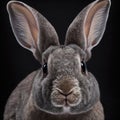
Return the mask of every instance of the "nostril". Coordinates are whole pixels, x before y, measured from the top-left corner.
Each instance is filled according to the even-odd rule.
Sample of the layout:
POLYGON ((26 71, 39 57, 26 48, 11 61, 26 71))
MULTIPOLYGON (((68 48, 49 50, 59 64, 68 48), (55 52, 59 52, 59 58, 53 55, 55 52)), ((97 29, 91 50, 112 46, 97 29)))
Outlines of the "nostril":
POLYGON ((57 88, 57 91, 64 96, 66 96, 66 97, 71 94, 74 92, 72 91, 70 91, 66 93, 61 90, 62 89, 57 88))
POLYGON ((72 94, 72 91, 68 93, 61 93, 61 92, 59 93, 67 97, 68 95, 72 94))

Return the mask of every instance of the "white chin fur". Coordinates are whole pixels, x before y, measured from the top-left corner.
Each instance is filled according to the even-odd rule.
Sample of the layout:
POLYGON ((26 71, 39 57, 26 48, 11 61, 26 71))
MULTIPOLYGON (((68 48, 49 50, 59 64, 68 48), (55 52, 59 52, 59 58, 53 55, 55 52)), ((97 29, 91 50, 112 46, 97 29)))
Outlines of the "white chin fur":
POLYGON ((63 113, 70 113, 70 107, 63 107, 63 113))

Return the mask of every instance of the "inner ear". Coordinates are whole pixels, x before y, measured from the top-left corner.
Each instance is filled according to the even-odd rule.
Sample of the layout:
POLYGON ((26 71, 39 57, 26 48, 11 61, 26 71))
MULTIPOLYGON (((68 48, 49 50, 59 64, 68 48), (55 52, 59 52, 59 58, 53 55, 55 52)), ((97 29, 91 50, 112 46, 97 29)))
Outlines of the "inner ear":
POLYGON ((28 10, 27 7, 26 7, 22 4, 19 3, 15 4, 17 3, 12 3, 12 6, 11 7, 17 11, 19 13, 23 15, 24 15, 24 17, 26 20, 28 25, 33 38, 35 44, 36 46, 38 38, 39 31, 38 24, 37 26, 37 21, 33 15, 31 10, 30 12, 29 8, 28 10))
POLYGON ((99 2, 93 6, 89 12, 88 13, 87 18, 86 16, 85 27, 85 32, 87 39, 89 34, 92 21, 96 12, 97 11, 101 8, 107 5, 109 3, 107 1, 103 1, 101 2, 102 1, 99 2))

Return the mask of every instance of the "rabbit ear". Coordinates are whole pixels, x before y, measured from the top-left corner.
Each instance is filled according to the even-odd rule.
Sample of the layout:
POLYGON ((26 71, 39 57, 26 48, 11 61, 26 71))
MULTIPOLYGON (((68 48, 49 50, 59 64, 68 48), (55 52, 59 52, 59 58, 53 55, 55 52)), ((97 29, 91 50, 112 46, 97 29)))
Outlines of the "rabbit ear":
POLYGON ((90 54, 91 53, 90 50, 97 45, 100 41, 102 37, 105 30, 107 20, 110 6, 110 0, 97 0, 90 4, 81 11, 69 27, 67 32, 66 35, 66 39, 65 43, 66 45, 71 44, 76 44, 82 48, 82 49, 86 51, 90 54))
POLYGON ((33 52, 34 56, 38 59, 41 59, 41 55, 43 51, 49 47, 51 45, 59 45, 58 37, 56 32, 52 25, 47 21, 45 17, 44 17, 34 9, 24 3, 23 3, 19 1, 11 1, 7 4, 7 8, 9 15, 10 21, 12 28, 13 31, 16 38, 20 45, 29 50, 33 52))

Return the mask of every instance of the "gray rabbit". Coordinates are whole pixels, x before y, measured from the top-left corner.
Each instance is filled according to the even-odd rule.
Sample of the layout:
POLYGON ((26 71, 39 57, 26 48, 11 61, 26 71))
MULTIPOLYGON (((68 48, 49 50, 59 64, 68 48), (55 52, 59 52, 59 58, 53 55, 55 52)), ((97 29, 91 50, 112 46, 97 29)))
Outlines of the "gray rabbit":
POLYGON ((98 84, 95 78, 91 73, 87 71, 86 64, 85 64, 91 57, 91 52, 92 48, 96 46, 100 41, 104 33, 111 3, 110 0, 96 0, 83 9, 77 16, 70 25, 67 31, 64 45, 60 45, 58 37, 56 32, 53 26, 48 22, 46 18, 37 11, 24 3, 19 1, 12 1, 8 2, 7 7, 8 12, 12 29, 15 36, 19 44, 23 47, 31 51, 36 59, 43 65, 39 70, 33 72, 24 79, 15 89, 10 96, 6 105, 4 115, 4 120, 104 120, 104 113, 102 105, 100 101, 100 93, 98 84))

